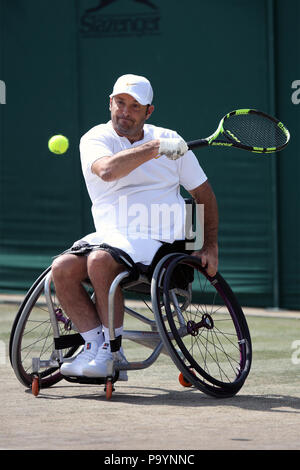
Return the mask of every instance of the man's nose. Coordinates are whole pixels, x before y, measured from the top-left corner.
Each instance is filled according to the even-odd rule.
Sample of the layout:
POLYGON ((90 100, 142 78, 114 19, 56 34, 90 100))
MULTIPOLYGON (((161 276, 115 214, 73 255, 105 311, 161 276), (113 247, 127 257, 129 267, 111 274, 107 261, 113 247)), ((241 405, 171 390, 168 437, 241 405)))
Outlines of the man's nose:
POLYGON ((129 117, 130 115, 130 110, 128 106, 124 105, 123 112, 123 113, 125 117, 129 117))

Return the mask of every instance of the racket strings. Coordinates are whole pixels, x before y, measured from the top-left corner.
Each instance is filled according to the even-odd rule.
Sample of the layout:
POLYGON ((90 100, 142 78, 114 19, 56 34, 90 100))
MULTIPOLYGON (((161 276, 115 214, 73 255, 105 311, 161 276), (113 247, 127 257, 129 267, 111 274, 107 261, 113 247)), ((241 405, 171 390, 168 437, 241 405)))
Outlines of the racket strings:
POLYGON ((258 147, 269 148, 280 147, 286 144, 287 140, 287 137, 283 130, 280 128, 276 122, 264 116, 257 114, 246 114, 232 115, 224 121, 224 130, 229 139, 238 143, 251 147, 258 147))

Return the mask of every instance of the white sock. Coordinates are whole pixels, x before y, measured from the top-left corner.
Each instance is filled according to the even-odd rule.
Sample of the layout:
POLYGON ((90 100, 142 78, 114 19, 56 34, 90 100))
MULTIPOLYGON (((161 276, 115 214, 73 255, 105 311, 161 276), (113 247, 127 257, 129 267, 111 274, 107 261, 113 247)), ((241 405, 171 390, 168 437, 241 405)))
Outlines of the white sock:
MULTIPOLYGON (((108 327, 103 326, 105 342, 110 344, 110 340, 109 329, 108 327)), ((118 328, 115 328, 115 337, 117 337, 123 334, 123 326, 122 326, 118 328)))
POLYGON ((102 329, 102 324, 97 327, 88 331, 81 333, 80 333, 86 343, 87 342, 96 341, 98 344, 99 347, 104 341, 104 337, 102 329))

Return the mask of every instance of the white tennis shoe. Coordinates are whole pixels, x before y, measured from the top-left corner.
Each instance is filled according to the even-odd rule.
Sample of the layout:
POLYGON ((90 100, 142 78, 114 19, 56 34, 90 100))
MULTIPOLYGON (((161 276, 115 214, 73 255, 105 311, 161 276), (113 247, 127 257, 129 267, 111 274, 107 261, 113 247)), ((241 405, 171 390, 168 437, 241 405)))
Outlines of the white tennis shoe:
POLYGON ((96 357, 99 348, 98 341, 91 341, 85 343, 83 351, 74 358, 68 359, 61 365, 60 370, 61 374, 67 376, 80 376, 84 375, 83 372, 83 368, 91 361, 96 357))
MULTIPOLYGON (((84 364, 83 371, 83 375, 87 377, 107 377, 107 362, 112 360, 113 356, 110 349, 109 343, 104 342, 99 348, 96 356, 89 362, 84 364)), ((119 370, 119 376, 118 380, 123 381, 127 381, 128 379, 127 370, 119 370)), ((126 363, 127 361, 123 353, 122 349, 118 352, 120 363, 126 363)))

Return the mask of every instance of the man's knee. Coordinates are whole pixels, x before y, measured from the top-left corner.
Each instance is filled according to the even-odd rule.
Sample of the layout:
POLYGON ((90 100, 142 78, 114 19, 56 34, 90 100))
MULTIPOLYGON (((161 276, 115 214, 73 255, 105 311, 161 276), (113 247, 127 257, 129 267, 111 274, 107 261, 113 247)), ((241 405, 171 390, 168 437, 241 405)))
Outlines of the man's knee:
POLYGON ((87 263, 88 267, 88 276, 92 279, 95 277, 100 277, 100 276, 104 277, 111 275, 116 275, 125 269, 125 267, 114 260, 114 258, 107 252, 103 250, 97 250, 89 254, 87 263))
POLYGON ((52 264, 52 274, 53 280, 59 282, 68 279, 72 279, 80 281, 84 280, 87 276, 86 257, 81 257, 74 255, 70 255, 62 255, 54 260, 52 264))

